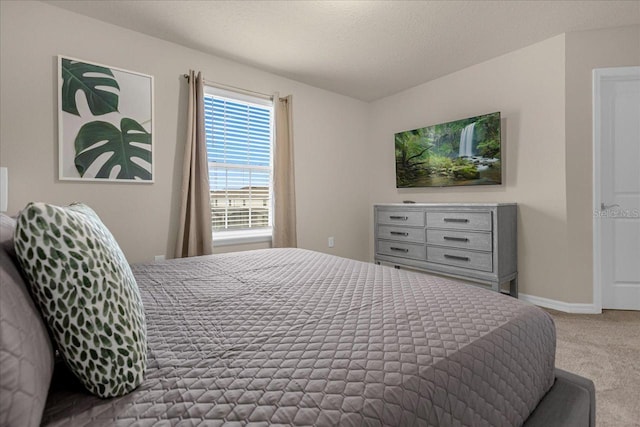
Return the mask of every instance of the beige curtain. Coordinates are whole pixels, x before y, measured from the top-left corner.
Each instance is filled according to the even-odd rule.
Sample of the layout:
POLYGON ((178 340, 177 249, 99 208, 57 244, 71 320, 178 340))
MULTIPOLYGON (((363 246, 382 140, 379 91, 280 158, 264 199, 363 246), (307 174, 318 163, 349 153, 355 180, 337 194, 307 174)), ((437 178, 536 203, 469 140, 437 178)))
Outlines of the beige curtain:
POLYGON ((191 70, 188 77, 189 93, 187 116, 187 133, 185 142, 181 199, 180 218, 175 254, 176 257, 185 257, 212 254, 212 225, 210 199, 210 193, 207 156, 204 125, 204 97, 203 78, 200 72, 196 73, 191 70))
POLYGON ((272 244, 273 248, 292 247, 297 247, 296 222, 294 164, 292 118, 292 97, 281 98, 275 93, 274 100, 275 130, 274 165, 274 187, 273 191, 274 197, 274 208, 272 244))

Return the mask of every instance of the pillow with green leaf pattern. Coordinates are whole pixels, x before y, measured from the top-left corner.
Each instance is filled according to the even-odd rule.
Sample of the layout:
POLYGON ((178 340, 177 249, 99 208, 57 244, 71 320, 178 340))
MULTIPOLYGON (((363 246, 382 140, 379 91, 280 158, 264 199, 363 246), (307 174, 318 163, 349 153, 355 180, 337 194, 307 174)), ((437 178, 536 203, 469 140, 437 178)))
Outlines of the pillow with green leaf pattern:
POLYGON ((136 282, 124 255, 110 232, 91 208, 82 204, 73 204, 67 207, 60 207, 42 203, 31 203, 20 213, 14 238, 16 251, 21 265, 29 280, 33 296, 46 322, 67 365, 89 391, 102 398, 121 396, 136 388, 142 381, 146 367, 146 327, 143 307, 136 282))

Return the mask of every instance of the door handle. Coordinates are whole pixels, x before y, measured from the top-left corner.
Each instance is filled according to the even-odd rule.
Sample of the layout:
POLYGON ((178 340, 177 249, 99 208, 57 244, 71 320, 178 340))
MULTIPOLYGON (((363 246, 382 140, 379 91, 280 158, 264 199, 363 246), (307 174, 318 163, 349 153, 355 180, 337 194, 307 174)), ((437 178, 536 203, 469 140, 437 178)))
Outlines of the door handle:
POLYGON ((605 205, 605 203, 603 202, 601 202, 601 209, 602 211, 610 209, 616 207, 620 207, 620 205, 618 204, 605 205))

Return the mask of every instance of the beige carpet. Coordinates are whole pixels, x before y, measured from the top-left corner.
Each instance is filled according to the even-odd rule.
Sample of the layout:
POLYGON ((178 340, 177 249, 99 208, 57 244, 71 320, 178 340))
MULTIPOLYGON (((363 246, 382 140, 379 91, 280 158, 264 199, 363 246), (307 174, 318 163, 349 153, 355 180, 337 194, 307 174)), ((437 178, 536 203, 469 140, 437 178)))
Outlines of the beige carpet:
POLYGON ((593 380, 596 388, 596 419, 598 427, 615 426, 615 427, 640 426, 640 311, 629 311, 607 310, 599 315, 568 314, 551 310, 547 310, 553 317, 556 325, 557 337, 556 366, 593 380))

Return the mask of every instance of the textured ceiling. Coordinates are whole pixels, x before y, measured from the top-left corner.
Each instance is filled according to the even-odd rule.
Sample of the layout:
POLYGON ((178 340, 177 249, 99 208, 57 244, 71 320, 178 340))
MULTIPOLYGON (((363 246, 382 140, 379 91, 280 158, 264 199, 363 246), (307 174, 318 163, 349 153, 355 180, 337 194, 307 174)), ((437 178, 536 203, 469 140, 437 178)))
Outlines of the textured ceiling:
POLYGON ((366 101, 378 99, 565 32, 636 24, 640 24, 640 1, 332 1, 121 1, 73 1, 45 1, 50 4, 117 25, 275 73, 288 78, 366 101))

